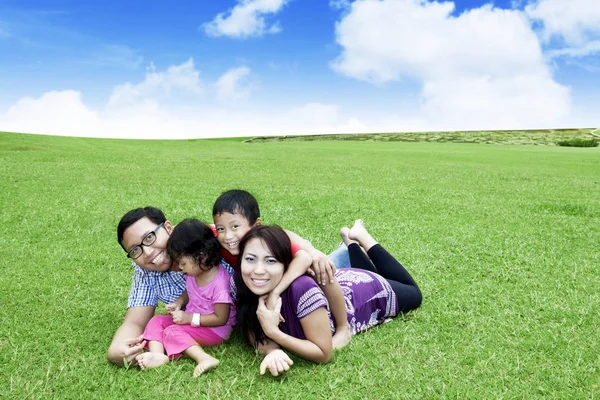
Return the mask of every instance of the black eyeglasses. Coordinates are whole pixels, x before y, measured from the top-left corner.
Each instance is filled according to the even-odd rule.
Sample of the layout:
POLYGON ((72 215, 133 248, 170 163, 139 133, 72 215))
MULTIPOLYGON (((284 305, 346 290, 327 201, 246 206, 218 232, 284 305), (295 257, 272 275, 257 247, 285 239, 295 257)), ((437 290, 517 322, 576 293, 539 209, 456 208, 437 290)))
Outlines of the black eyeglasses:
POLYGON ((141 243, 135 246, 127 253, 127 257, 135 260, 143 254, 143 250, 142 246, 146 246, 146 247, 150 246, 155 242, 157 237, 156 232, 162 227, 164 227, 164 222, 156 227, 151 231, 146 234, 143 238, 141 243))

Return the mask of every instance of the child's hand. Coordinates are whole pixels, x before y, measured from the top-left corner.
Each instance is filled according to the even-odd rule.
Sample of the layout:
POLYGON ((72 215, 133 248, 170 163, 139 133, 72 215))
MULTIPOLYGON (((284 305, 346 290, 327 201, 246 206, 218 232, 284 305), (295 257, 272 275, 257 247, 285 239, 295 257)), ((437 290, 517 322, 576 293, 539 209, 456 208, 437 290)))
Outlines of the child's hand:
MULTIPOLYGON (((270 310, 274 310, 277 305, 277 301, 281 298, 278 294, 273 291, 269 293, 269 294, 266 301, 266 307, 270 310)), ((284 323, 286 321, 280 313, 279 320, 280 323, 284 323)))
POLYGON ((176 311, 178 311, 181 309, 181 305, 176 302, 173 302, 166 305, 166 310, 169 315, 174 315, 172 314, 176 311))
POLYGON ((192 314, 189 314, 184 311, 178 310, 172 313, 173 321, 176 324, 183 325, 187 325, 191 324, 192 318, 192 314))
POLYGON ((277 349, 272 351, 267 355, 266 355, 261 363, 260 368, 260 374, 264 375, 267 369, 268 369, 272 376, 277 376, 287 371, 293 365, 293 361, 282 349, 277 349))
POLYGON ((307 272, 312 276, 313 276, 317 283, 321 285, 325 285, 329 282, 330 283, 334 283, 335 266, 331 260, 324 254, 315 250, 312 255, 313 260, 312 265, 307 272))

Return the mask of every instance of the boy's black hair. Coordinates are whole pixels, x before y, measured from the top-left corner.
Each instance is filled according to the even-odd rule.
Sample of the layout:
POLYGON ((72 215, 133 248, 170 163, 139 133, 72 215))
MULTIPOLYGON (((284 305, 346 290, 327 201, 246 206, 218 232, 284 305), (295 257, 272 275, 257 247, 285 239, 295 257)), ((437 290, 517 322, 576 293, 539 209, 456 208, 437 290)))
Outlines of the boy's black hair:
POLYGON ((236 291, 236 299, 237 309, 236 313, 237 323, 241 331, 246 342, 255 348, 261 343, 265 343, 268 339, 263 330, 256 314, 258 305, 259 297, 250 290, 243 281, 241 274, 241 266, 246 245, 251 240, 256 238, 261 240, 278 262, 283 263, 285 273, 293 258, 290 239, 283 229, 276 225, 257 225, 245 234, 239 245, 240 252, 238 259, 238 265, 234 275, 234 279, 236 291))
POLYGON ((212 213, 213 217, 226 212, 233 214, 241 214, 246 218, 251 226, 255 224, 260 215, 259 207, 257 201, 249 192, 243 190, 239 190, 230 190, 223 193, 218 197, 214 204, 212 213))
POLYGON ((166 218, 163 212, 159 208, 148 206, 143 208, 138 208, 131 210, 124 214, 118 224, 117 231, 117 236, 119 244, 123 247, 122 242, 124 234, 124 231, 139 220, 145 217, 158 225, 165 222, 166 218))
POLYGON ((199 220, 190 218, 182 221, 174 228, 167 242, 167 251, 172 261, 179 261, 182 257, 189 256, 199 263, 200 268, 207 270, 218 265, 221 257, 219 244, 211 228, 207 225, 199 220))

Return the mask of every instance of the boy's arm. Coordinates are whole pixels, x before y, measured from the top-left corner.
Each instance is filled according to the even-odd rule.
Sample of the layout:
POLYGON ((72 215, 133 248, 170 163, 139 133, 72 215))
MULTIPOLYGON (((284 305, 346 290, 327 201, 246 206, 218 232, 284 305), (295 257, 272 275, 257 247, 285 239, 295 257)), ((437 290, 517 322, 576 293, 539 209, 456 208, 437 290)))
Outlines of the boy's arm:
POLYGON ((295 233, 285 229, 285 231, 292 243, 297 244, 311 256, 313 273, 312 274, 315 278, 318 284, 325 285, 328 283, 333 283, 334 273, 335 275, 335 266, 326 255, 312 246, 312 244, 295 233))
POLYGON ((155 307, 151 306, 145 306, 143 307, 132 307, 127 310, 124 320, 120 327, 116 331, 108 351, 108 360, 116 365, 123 366, 128 364, 134 362, 136 356, 142 352, 146 343, 143 339, 143 332, 148 322, 154 314, 155 307))
POLYGON ((303 250, 297 251, 278 285, 273 289, 269 295, 267 305, 269 309, 273 309, 276 300, 291 284, 297 278, 305 274, 312 263, 312 259, 307 252, 303 250))

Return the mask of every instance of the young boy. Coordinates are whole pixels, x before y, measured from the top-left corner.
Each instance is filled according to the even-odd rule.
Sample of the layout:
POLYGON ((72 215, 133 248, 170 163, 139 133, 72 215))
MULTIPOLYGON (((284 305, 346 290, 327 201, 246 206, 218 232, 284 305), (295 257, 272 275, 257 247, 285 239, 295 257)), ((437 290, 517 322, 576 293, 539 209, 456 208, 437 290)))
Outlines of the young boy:
MULTIPOLYGON (((347 320, 345 302, 342 290, 334 276, 334 265, 326 256, 300 237, 292 232, 286 231, 292 243, 293 260, 279 285, 272 291, 267 301, 268 308, 273 309, 278 296, 297 278, 307 273, 305 265, 308 256, 312 259, 312 271, 308 271, 320 285, 329 303, 332 314, 336 323, 336 332, 333 337, 333 348, 340 348, 348 344, 351 338, 350 328, 347 320)), ((234 268, 238 268, 239 244, 244 235, 254 226, 261 224, 259 207, 255 198, 248 191, 238 190, 231 190, 221 194, 217 199, 213 207, 213 218, 215 226, 217 239, 221 247, 221 256, 234 268)))

